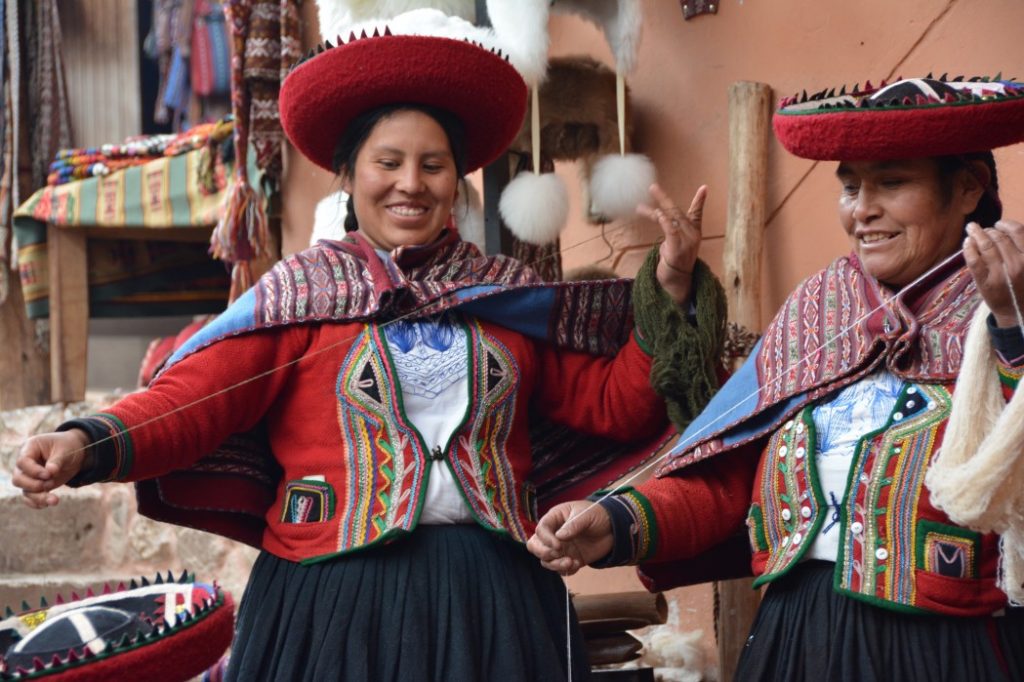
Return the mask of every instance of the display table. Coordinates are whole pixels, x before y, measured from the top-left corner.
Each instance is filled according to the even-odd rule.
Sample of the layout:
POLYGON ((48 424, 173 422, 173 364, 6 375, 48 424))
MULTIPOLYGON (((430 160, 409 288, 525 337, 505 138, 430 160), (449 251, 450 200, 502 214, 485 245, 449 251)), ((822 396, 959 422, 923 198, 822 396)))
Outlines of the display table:
POLYGON ((88 321, 90 317, 125 317, 217 313, 225 308, 230 285, 226 267, 207 254, 210 233, 217 221, 229 168, 218 162, 206 168, 206 182, 199 182, 204 150, 198 149, 177 156, 165 157, 106 175, 41 189, 17 209, 13 221, 18 247, 19 272, 29 318, 50 317, 52 399, 57 402, 81 401, 85 392, 88 321))

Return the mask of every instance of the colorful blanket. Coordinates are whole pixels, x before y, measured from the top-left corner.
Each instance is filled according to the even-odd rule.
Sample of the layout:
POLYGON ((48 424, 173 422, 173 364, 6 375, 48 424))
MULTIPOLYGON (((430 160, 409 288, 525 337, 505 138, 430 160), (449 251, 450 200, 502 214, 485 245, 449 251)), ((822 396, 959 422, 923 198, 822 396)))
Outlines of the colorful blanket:
MULTIPOLYGON (((45 230, 48 223, 63 228, 111 228, 128 227, 159 228, 210 227, 218 220, 228 169, 215 159, 208 169, 211 177, 201 180, 205 151, 201 148, 173 157, 164 157, 105 176, 41 189, 17 209, 13 221, 18 241, 19 272, 30 318, 48 316, 48 267, 45 230)), ((90 312, 92 317, 212 313, 224 309, 229 283, 223 264, 210 259, 205 242, 186 243, 160 240, 124 240, 90 239, 88 245, 90 312)))

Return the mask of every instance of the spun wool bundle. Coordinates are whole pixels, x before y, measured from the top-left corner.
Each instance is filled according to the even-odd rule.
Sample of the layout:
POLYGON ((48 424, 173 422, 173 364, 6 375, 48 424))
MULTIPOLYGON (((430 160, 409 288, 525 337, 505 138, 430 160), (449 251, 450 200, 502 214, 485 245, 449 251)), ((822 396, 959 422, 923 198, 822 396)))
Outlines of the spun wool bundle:
POLYGON ((1004 398, 987 329, 988 307, 983 303, 976 312, 967 336, 964 359, 953 397, 952 410, 941 447, 925 478, 933 503, 954 521, 978 531, 999 533, 1001 555, 998 585, 1015 605, 1024 604, 1024 456, 1024 390, 1017 390, 1009 403, 1004 398))

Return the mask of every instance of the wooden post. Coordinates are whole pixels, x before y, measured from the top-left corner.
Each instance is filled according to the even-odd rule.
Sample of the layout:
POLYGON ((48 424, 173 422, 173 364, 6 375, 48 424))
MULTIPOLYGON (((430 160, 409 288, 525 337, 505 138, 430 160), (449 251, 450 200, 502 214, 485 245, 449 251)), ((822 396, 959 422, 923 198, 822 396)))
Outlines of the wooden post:
MULTIPOLYGON (((761 83, 737 82, 731 87, 729 97, 729 150, 730 172, 727 221, 723 259, 726 290, 730 320, 754 331, 761 331, 761 259, 766 213, 766 190, 767 156, 772 105, 772 94, 769 86, 761 83)), ((727 681, 734 678, 737 664, 759 604, 759 593, 752 589, 749 578, 718 582, 718 618, 717 627, 720 679, 727 681)))
POLYGON ((86 236, 83 231, 58 227, 51 224, 47 228, 48 267, 49 273, 49 306, 51 346, 51 398, 53 402, 73 402, 83 400, 85 395, 87 366, 88 324, 89 315, 87 271, 86 236))
MULTIPOLYGON (((27 319, 21 283, 17 271, 9 274, 9 292, 6 299, 0 306, 0 348, 4 349, 0 354, 0 410, 10 410, 35 405, 47 404, 50 400, 49 365, 48 348, 43 340, 37 337, 35 321, 27 319)), ((0 267, 7 267, 6 263, 0 263, 0 267)))

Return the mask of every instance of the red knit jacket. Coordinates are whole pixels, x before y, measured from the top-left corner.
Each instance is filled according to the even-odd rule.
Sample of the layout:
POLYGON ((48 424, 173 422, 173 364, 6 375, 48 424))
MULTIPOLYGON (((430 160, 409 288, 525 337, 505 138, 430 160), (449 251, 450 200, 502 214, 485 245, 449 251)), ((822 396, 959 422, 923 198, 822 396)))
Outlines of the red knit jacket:
MULTIPOLYGON (((377 325, 348 323, 291 326, 228 338, 188 356, 162 373, 147 391, 126 397, 108 410, 112 432, 120 423, 130 431, 119 449, 121 457, 115 470, 122 481, 149 478, 189 466, 232 434, 250 429, 265 416, 272 452, 284 471, 267 518, 262 547, 288 560, 319 560, 392 538, 415 528, 426 490, 430 455, 402 411, 400 387, 377 325), (300 504, 307 522, 294 523, 288 509, 300 504)), ((482 525, 525 542, 536 524, 531 491, 524 481, 531 468, 527 413, 532 406, 553 420, 587 433, 623 441, 649 436, 665 427, 664 403, 649 386, 651 359, 633 337, 613 359, 559 350, 494 324, 471 319, 465 321, 470 340, 470 409, 443 454, 471 510, 482 525)))

